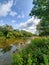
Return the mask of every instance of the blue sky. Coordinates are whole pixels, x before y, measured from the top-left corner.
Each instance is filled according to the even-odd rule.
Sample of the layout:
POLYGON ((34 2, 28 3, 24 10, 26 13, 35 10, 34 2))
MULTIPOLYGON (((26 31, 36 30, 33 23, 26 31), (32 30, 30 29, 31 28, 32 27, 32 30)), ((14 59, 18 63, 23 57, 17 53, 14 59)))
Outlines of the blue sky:
POLYGON ((7 25, 12 25, 14 27, 12 28, 18 29, 16 28, 21 29, 32 32, 36 31, 36 24, 37 24, 39 20, 33 18, 35 17, 32 17, 32 19, 29 15, 30 12, 33 6, 32 3, 33 0, 0 0, 0 25, 9 24, 7 25), (35 22, 34 23, 34 21, 35 21, 35 22))

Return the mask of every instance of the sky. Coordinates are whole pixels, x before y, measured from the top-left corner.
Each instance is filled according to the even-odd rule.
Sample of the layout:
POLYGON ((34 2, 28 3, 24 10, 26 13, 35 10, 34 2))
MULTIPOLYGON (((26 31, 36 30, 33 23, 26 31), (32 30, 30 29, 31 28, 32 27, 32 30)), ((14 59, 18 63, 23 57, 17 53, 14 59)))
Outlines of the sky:
POLYGON ((14 26, 13 27, 13 28, 21 30, 24 30, 34 33, 36 32, 36 25, 37 25, 39 21, 40 20, 36 18, 36 20, 33 15, 32 19, 29 15, 30 12, 33 6, 32 1, 34 0, 0 0, 0 25, 5 25, 6 24, 14 26))

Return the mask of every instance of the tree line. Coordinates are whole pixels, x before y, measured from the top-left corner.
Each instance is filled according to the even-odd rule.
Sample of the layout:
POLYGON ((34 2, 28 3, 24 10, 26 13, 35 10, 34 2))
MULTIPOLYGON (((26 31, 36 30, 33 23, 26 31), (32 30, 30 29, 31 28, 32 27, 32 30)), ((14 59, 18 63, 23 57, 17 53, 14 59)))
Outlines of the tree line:
POLYGON ((9 25, 3 25, 5 26, 0 26, 0 37, 12 38, 23 37, 30 37, 34 35, 30 32, 25 31, 23 30, 13 29, 13 27, 9 25))

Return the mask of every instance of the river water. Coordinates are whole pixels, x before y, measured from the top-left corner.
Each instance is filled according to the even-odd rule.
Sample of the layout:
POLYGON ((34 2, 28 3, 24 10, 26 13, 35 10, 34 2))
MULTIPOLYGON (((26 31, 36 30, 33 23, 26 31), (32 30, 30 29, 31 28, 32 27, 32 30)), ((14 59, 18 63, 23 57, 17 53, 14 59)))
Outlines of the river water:
POLYGON ((10 50, 6 52, 4 54, 0 48, 0 65, 11 65, 11 55, 13 52, 14 51, 18 48, 17 47, 13 45, 11 49, 12 50, 10 50))
MULTIPOLYGON (((21 48, 21 46, 25 46, 25 44, 22 45, 18 44, 20 45, 15 45, 11 44, 11 46, 12 46, 10 50, 5 52, 5 54, 2 50, 4 49, 0 48, 0 65, 11 65, 11 55, 14 51, 15 54, 16 50, 17 50, 21 48)), ((31 42, 29 41, 25 42, 28 44, 31 42)))

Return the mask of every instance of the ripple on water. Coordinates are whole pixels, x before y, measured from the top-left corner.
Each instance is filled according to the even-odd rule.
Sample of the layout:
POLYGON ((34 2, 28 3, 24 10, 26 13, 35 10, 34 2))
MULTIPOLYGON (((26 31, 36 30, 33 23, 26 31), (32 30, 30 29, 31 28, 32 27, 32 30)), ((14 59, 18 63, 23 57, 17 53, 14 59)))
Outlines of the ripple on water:
POLYGON ((16 51, 16 46, 13 45, 10 51, 8 51, 5 53, 1 52, 3 50, 1 49, 0 48, 0 65, 11 65, 11 55, 12 53, 10 52, 16 51))

